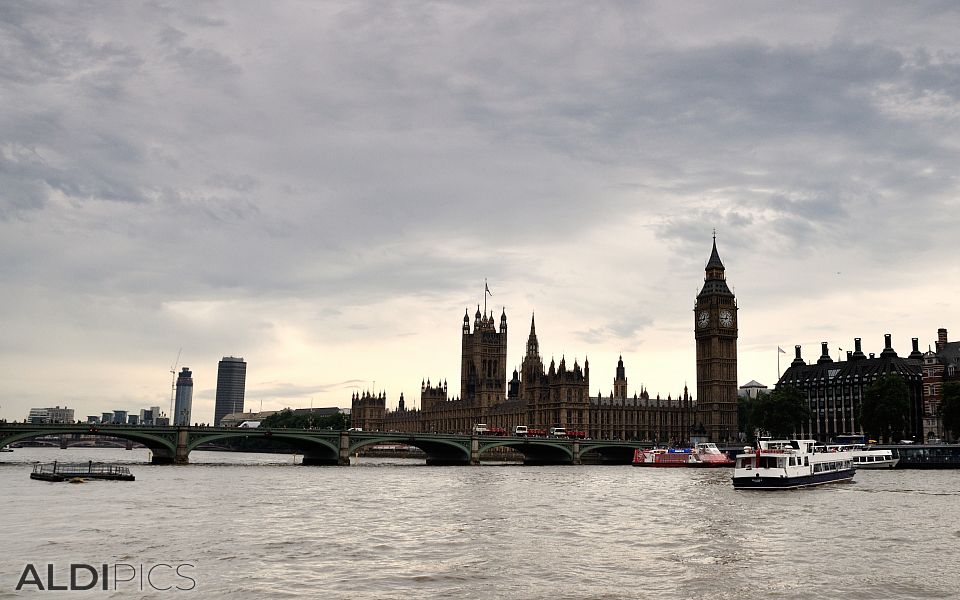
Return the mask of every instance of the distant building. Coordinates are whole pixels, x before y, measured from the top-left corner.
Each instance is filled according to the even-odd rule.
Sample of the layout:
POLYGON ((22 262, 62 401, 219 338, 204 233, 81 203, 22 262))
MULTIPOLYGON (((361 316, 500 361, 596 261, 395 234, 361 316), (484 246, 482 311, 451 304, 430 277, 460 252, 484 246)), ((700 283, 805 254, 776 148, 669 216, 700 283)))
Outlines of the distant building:
POLYGON ((99 424, 101 419, 100 416, 94 415, 90 415, 86 417, 86 422, 90 424, 99 424))
POLYGON ((75 423, 74 409, 56 406, 57 407, 37 408, 32 408, 29 413, 27 419, 29 423, 38 424, 65 423, 75 423))
POLYGON ((220 426, 223 427, 236 427, 245 422, 254 421, 259 422, 276 413, 278 411, 267 411, 251 412, 243 412, 227 414, 221 419, 220 426))
POLYGON ((756 399, 759 394, 764 393, 768 391, 768 387, 754 380, 752 380, 745 385, 740 386, 738 396, 742 398, 747 398, 756 399))
POLYGON ((50 422, 50 416, 47 408, 32 408, 28 414, 27 421, 32 424, 44 424, 50 422))
MULTIPOLYGON (((943 439, 947 432, 944 431, 939 411, 943 396, 943 387, 944 383, 960 381, 960 342, 949 342, 947 329, 939 328, 935 350, 930 350, 923 354, 923 427, 926 439, 943 439)), ((956 436, 959 432, 951 432, 956 436)))
POLYGON ((471 396, 449 398, 447 382, 422 381, 419 409, 408 409, 402 393, 396 410, 386 411, 386 393, 353 393, 351 405, 351 425, 369 431, 382 430, 413 432, 470 432, 476 422, 510 431, 518 424, 545 431, 554 426, 583 432, 590 437, 600 439, 641 439, 664 442, 688 440, 693 426, 696 405, 686 389, 675 398, 650 398, 646 390, 627 398, 627 381, 622 359, 618 362, 611 397, 589 396, 589 362, 585 360, 582 368, 576 360, 570 369, 562 356, 558 365, 553 359, 546 370, 539 352, 539 343, 533 318, 522 364, 507 383, 507 397, 498 403, 484 406, 497 392, 496 374, 505 370, 505 360, 500 351, 506 332, 506 315, 501 315, 500 332, 495 332, 493 315, 485 316, 477 312, 472 334, 469 321, 464 320, 462 349, 468 355, 462 362, 469 381, 460 389, 471 396))
POLYGON ((344 413, 344 411, 338 407, 319 407, 315 408, 302 408, 292 409, 293 413, 296 415, 308 414, 320 417, 330 416, 332 415, 344 413))
POLYGON ((134 414, 130 414, 127 418, 127 424, 130 425, 136 426, 140 423, 139 419, 139 415, 134 414))
POLYGON ((178 376, 176 383, 175 408, 173 417, 175 426, 189 426, 191 422, 192 399, 193 387, 192 373, 188 367, 183 367, 178 376))
POLYGON ((507 317, 504 310, 499 318, 499 331, 493 312, 476 310, 472 326, 468 310, 462 321, 460 396, 451 397, 446 380, 422 380, 419 408, 408 408, 402 393, 396 410, 386 410, 386 393, 365 391, 351 395, 352 426, 368 430, 468 433, 477 422, 511 431, 517 424, 540 430, 558 427, 584 432, 589 437, 599 439, 617 438, 679 443, 691 441, 695 436, 721 442, 737 439, 737 349, 738 323, 736 299, 726 283, 724 266, 719 257, 714 239, 712 252, 705 268, 704 284, 696 299, 694 318, 698 399, 693 398, 686 387, 675 396, 651 398, 645 389, 629 398, 625 369, 620 359, 610 395, 590 395, 590 365, 588 359, 568 365, 563 355, 558 363, 551 358, 548 369, 543 364, 533 317, 521 366, 507 380, 507 317))
POLYGON ((127 423, 128 411, 124 410, 114 410, 113 413, 112 421, 110 421, 114 424, 123 425, 127 423))
POLYGON ((822 343, 822 354, 815 363, 808 364, 802 359, 800 346, 795 347, 796 357, 778 381, 776 388, 796 388, 806 397, 811 417, 796 433, 797 437, 814 439, 830 443, 838 434, 864 434, 860 418, 860 409, 865 391, 873 383, 887 374, 897 374, 903 377, 908 387, 910 407, 904 436, 912 438, 923 436, 923 422, 922 355, 919 351, 917 338, 913 338, 913 352, 907 357, 900 357, 891 345, 891 335, 886 334, 884 350, 877 357, 872 353, 868 356, 861 351, 861 338, 854 339, 855 351, 847 353, 846 361, 834 361, 829 354, 827 342, 822 343))
POLYGON ((114 415, 115 414, 111 411, 107 412, 103 412, 100 421, 103 424, 108 424, 113 423, 114 415))
POLYGON ((223 357, 218 366, 218 373, 215 406, 214 425, 219 426, 224 416, 233 413, 243 412, 244 404, 246 364, 243 358, 229 357, 223 357))
POLYGON ((141 409, 139 413, 139 423, 142 425, 154 425, 154 414, 151 409, 141 409))

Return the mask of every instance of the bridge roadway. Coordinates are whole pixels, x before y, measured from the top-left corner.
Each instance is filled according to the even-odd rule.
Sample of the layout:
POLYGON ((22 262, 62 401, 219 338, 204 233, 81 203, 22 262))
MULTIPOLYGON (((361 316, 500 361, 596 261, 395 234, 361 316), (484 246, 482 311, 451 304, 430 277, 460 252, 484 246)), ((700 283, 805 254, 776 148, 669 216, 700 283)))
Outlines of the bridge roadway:
POLYGON ((107 425, 95 424, 42 424, 0 423, 0 447, 41 436, 74 435, 101 435, 130 440, 150 448, 152 464, 189 464, 189 453, 204 444, 237 438, 261 438, 283 443, 303 454, 303 465, 350 465, 349 457, 365 447, 381 444, 403 444, 421 449, 426 455, 426 463, 430 465, 479 465, 482 453, 498 447, 506 447, 522 453, 525 464, 580 464, 585 456, 589 454, 588 461, 606 464, 630 464, 635 449, 642 446, 641 442, 590 439, 578 440, 555 438, 496 436, 478 436, 436 433, 410 433, 367 431, 362 432, 319 429, 293 429, 107 425))

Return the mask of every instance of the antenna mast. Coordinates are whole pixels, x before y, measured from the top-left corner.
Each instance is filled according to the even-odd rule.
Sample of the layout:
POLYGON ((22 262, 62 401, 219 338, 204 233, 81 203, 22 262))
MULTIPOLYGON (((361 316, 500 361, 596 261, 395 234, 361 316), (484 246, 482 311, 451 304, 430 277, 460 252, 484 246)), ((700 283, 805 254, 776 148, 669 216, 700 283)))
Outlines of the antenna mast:
POLYGON ((178 351, 177 357, 170 371, 172 377, 171 382, 171 392, 170 409, 167 417, 171 420, 171 425, 173 421, 174 404, 175 392, 176 370, 179 364, 179 359, 182 352, 182 346, 178 351))

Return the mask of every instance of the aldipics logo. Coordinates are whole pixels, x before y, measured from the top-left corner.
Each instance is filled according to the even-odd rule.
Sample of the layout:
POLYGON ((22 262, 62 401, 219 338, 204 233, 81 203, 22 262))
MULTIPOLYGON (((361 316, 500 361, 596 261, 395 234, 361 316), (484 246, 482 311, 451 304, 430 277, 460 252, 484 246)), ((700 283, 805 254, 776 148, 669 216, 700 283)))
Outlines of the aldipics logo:
POLYGON ((118 563, 93 565, 85 563, 70 563, 68 568, 50 563, 37 565, 30 562, 24 567, 15 590, 58 591, 83 591, 92 590, 115 591, 190 591, 196 589, 196 564, 187 562, 163 563, 141 564, 118 563))

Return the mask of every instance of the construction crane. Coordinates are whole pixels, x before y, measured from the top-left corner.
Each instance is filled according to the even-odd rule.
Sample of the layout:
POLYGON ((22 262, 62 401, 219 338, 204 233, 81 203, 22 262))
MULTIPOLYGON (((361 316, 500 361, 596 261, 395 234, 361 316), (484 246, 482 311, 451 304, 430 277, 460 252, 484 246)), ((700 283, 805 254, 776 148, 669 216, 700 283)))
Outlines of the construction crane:
POLYGON ((174 404, 175 392, 176 370, 179 364, 179 359, 182 352, 182 346, 178 351, 177 357, 170 371, 172 377, 171 384, 171 395, 169 415, 170 423, 172 426, 173 422, 174 404))

